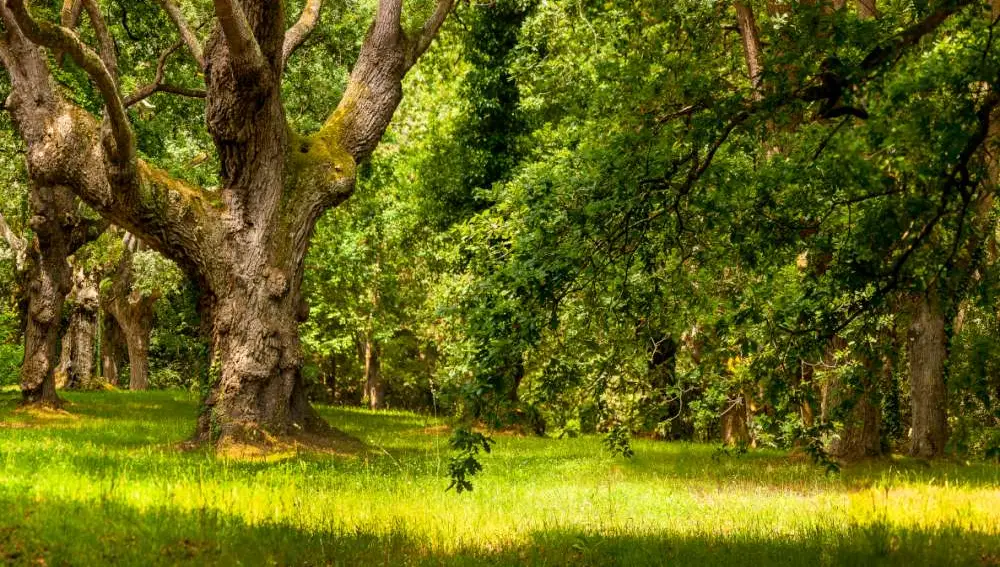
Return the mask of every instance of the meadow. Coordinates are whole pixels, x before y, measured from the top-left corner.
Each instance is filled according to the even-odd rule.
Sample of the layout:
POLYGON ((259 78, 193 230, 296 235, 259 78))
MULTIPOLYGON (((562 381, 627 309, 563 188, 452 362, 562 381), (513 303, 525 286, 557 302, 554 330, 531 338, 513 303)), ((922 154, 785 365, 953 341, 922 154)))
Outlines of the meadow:
POLYGON ((345 441, 324 451, 292 449, 263 458, 226 456, 183 445, 193 430, 198 401, 185 391, 68 393, 65 412, 17 410, 18 392, 0 392, 0 563, 26 565, 504 565, 1000 565, 1000 465, 941 461, 931 465, 899 457, 854 465, 832 475, 802 457, 775 450, 753 450, 743 455, 723 454, 713 445, 636 440, 632 460, 609 456, 599 436, 558 439, 501 435, 471 493, 447 492, 448 433, 445 421, 411 413, 320 407, 328 422, 361 442, 345 441))

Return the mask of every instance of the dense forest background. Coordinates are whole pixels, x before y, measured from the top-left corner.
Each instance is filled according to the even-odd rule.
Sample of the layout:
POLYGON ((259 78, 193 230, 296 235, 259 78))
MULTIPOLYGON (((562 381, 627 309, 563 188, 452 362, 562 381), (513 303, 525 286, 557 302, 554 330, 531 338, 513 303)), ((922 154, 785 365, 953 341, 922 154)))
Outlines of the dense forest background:
MULTIPOLYGON (((301 328, 305 382, 313 402, 407 409, 453 417, 459 424, 558 436, 603 433, 610 450, 628 455, 632 436, 722 442, 733 447, 799 447, 823 463, 903 451, 922 457, 1000 458, 1000 273, 996 211, 1000 52, 996 11, 970 0, 822 2, 497 0, 459 3, 431 49, 404 79, 404 99, 371 159, 359 165, 355 194, 319 219, 307 254, 303 292, 310 311, 301 328)), ((206 392, 213 380, 209 338, 199 314, 200 285, 162 256, 80 203, 74 213, 93 225, 91 237, 70 256, 74 283, 61 312, 58 386, 68 388, 180 388, 206 392)), ((6 243, 0 250, 0 384, 19 382, 30 280, 25 267, 35 233, 24 144, 7 113, 0 113, 0 204, 6 243)), ((375 4, 363 2, 325 4, 319 24, 288 64, 282 90, 289 123, 299 131, 317 131, 348 85, 344 65, 358 52, 375 4)), ((141 156, 181 179, 217 192, 218 152, 204 131, 205 101, 164 90, 129 107, 141 156)), ((157 7, 113 0, 99 3, 114 37, 139 40, 115 42, 123 90, 137 90, 151 80, 193 93, 200 88, 195 60, 169 49, 177 39, 157 7)), ((100 115, 100 94, 76 64, 50 53, 56 80, 78 105, 100 115)), ((471 458, 488 440, 473 429, 457 428, 453 446, 471 458)), ((181 3, 192 22, 201 22, 202 2, 181 3)), ((38 2, 34 13, 57 19, 59 6, 38 2)), ((474 461, 457 460, 457 476, 475 469, 474 461)), ((84 25, 80 36, 95 46, 99 39, 84 25)), ((12 89, 8 76, 0 73, 0 94, 12 89)))

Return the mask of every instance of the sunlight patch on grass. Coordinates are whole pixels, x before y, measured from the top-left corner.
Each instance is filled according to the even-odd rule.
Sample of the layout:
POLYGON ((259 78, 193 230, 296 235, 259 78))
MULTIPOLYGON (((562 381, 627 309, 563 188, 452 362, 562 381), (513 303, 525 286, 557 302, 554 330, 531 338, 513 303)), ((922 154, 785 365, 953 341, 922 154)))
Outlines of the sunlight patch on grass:
MULTIPOLYGON (((18 416, 28 427, 0 431, 0 504, 14 511, 0 519, 0 564, 9 547, 21 548, 16 560, 72 558, 71 564, 86 564, 85 559, 125 564, 314 562, 335 560, 345 564, 378 564, 386 549, 414 564, 519 563, 660 564, 665 557, 708 565, 804 559, 820 564, 856 564, 857 557, 875 554, 894 564, 956 564, 1000 554, 1000 473, 996 465, 944 463, 929 467, 907 460, 860 464, 833 476, 778 451, 756 451, 741 457, 719 457, 713 446, 637 440, 635 460, 627 461, 609 456, 596 436, 561 440, 505 436, 484 460, 485 469, 471 494, 445 492, 449 453, 444 423, 434 418, 406 413, 320 407, 320 413, 348 439, 356 437, 363 446, 341 452, 299 444, 264 456, 215 454, 203 447, 181 452, 177 447, 194 433, 196 401, 184 392, 66 394, 75 427, 51 427, 43 416, 18 416), (131 541, 141 541, 152 559, 129 548, 131 541)), ((9 420, 12 412, 3 403, 0 419, 9 420)))

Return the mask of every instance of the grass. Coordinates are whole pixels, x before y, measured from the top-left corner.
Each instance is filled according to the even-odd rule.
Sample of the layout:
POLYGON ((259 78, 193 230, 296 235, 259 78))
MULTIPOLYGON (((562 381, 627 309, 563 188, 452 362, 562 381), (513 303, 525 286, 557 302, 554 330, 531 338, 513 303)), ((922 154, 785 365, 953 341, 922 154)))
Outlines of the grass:
POLYGON ((524 565, 1000 565, 1000 466, 986 464, 936 463, 931 466, 904 459, 856 465, 833 477, 807 462, 777 451, 757 451, 738 457, 719 457, 712 445, 636 441, 634 460, 609 457, 596 436, 561 440, 502 436, 470 495, 446 492, 447 433, 437 419, 406 413, 320 408, 330 423, 365 442, 365 449, 350 448, 341 454, 290 452, 263 460, 225 458, 204 450, 182 451, 178 445, 192 433, 197 401, 184 392, 125 392, 67 393, 68 413, 15 411, 16 392, 0 393, 0 565, 170 565, 180 563, 230 565, 524 565))

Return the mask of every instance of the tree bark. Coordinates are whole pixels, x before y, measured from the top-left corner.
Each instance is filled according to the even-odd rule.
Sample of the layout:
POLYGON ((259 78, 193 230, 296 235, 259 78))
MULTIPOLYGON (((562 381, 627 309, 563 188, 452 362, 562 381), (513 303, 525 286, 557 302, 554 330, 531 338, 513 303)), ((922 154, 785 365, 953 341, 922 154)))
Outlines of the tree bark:
POLYGON ((365 343, 364 354, 364 376, 365 380, 364 397, 367 401, 370 408, 375 410, 384 408, 386 387, 382 376, 380 355, 381 345, 373 339, 369 338, 365 343))
MULTIPOLYGON (((198 425, 198 439, 226 442, 268 442, 265 433, 281 435, 327 427, 308 404, 301 376, 302 357, 297 327, 308 313, 301 294, 302 271, 309 240, 320 214, 348 198, 353 191, 357 166, 373 153, 401 99, 403 77, 429 45, 453 6, 452 0, 439 0, 421 28, 407 34, 401 24, 402 0, 380 0, 340 103, 317 133, 301 136, 290 129, 282 103, 281 86, 286 56, 285 3, 268 0, 214 0, 216 24, 204 50, 184 32, 183 17, 171 16, 204 70, 207 129, 215 144, 221 164, 218 192, 183 184, 138 158, 137 144, 120 86, 109 63, 113 50, 98 54, 67 29, 36 20, 22 0, 3 0, 0 11, 6 33, 0 40, 0 56, 14 86, 8 106, 27 148, 29 169, 40 178, 65 185, 110 221, 129 231, 188 271, 204 294, 199 308, 211 334, 211 382, 198 425), (89 76, 104 102, 104 124, 63 97, 55 88, 40 46, 66 52, 89 76)), ((310 27, 310 15, 292 36, 287 56, 310 27)))
POLYGON ((909 330, 910 340, 909 349, 911 412, 911 440, 910 455, 922 458, 934 458, 943 455, 948 436, 947 421, 947 394, 944 379, 944 366, 947 355, 947 338, 945 330, 945 317, 936 292, 932 289, 915 301, 912 323, 909 330))
POLYGON ((124 338, 119 325, 113 315, 105 308, 101 325, 101 376, 106 383, 117 387, 119 383, 119 371, 125 358, 124 338))
POLYGON ((90 387, 94 372, 94 356, 96 343, 97 319, 99 303, 96 283, 77 271, 73 288, 68 298, 71 309, 70 320, 63 338, 62 359, 60 363, 59 377, 63 383, 56 386, 73 389, 90 387))
POLYGON ((104 300, 106 310, 116 323, 125 342, 128 356, 130 373, 129 390, 145 390, 149 388, 149 369, 148 354, 150 338, 154 321, 155 305, 162 294, 157 290, 145 296, 136 288, 133 267, 133 254, 132 243, 137 242, 132 238, 127 237, 125 249, 113 276, 114 280, 104 300))
POLYGON ((721 417, 722 440, 725 445, 732 446, 746 445, 750 443, 750 436, 748 426, 748 420, 747 401, 741 394, 737 399, 731 402, 730 407, 725 410, 721 417))

